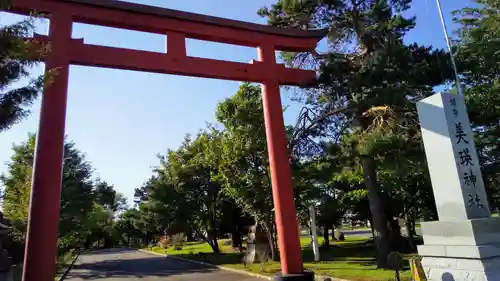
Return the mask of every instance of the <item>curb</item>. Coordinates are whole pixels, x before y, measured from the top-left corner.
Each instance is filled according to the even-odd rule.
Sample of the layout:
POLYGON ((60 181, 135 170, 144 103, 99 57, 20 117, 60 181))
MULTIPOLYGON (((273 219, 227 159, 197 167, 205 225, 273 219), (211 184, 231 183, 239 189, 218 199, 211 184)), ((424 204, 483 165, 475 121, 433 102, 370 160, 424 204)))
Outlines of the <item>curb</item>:
MULTIPOLYGON (((274 277, 268 276, 263 275, 242 270, 231 268, 204 262, 192 260, 180 257, 173 255, 162 254, 147 250, 139 249, 138 251, 154 255, 160 256, 167 257, 197 264, 205 265, 206 266, 216 268, 223 270, 241 274, 268 280, 274 280, 274 277)), ((349 281, 351 280, 340 279, 328 276, 315 275, 315 281, 349 281)))
POLYGON ((80 256, 81 252, 82 251, 78 251, 75 257, 71 263, 65 271, 58 280, 59 281, 63 281, 67 276, 70 271, 78 258, 80 256))

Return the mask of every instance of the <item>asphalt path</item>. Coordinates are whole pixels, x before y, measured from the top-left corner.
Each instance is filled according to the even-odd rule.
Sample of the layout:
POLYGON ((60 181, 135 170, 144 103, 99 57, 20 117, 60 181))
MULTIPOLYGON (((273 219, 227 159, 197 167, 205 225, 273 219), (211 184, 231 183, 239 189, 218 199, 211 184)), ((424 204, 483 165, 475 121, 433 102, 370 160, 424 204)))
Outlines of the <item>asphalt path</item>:
MULTIPOLYGON (((346 229, 341 231, 345 233, 344 234, 345 236, 358 237, 372 237, 372 233, 371 230, 361 229, 363 230, 355 230, 357 229, 352 230, 346 229)), ((419 228, 416 228, 416 234, 420 236, 422 235, 421 228, 417 227, 419 228)), ((307 233, 301 233, 302 238, 303 237, 306 237, 311 236, 307 233)))
POLYGON ((68 274, 65 281, 82 281, 86 280, 109 281, 207 281, 262 281, 263 279, 209 267, 202 265, 168 257, 158 256, 131 249, 112 249, 108 250, 94 251, 82 254, 76 261, 74 266, 68 274))
MULTIPOLYGON (((371 230, 343 230, 344 234, 347 236, 352 236, 367 237, 371 237, 372 235, 372 234, 371 230)), ((419 227, 418 226, 415 230, 416 234, 420 236, 422 235, 421 228, 419 227)))

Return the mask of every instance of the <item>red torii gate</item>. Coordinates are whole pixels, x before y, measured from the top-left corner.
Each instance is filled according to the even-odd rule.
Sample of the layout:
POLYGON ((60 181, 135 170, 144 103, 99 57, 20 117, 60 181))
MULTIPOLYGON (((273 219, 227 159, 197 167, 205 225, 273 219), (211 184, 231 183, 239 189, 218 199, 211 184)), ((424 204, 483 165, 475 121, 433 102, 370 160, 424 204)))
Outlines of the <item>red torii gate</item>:
POLYGON ((262 90, 267 140, 282 273, 277 276, 276 280, 313 280, 312 273, 304 271, 299 240, 299 232, 295 207, 280 95, 280 85, 306 85, 316 80, 315 71, 292 69, 276 63, 275 50, 298 52, 314 51, 318 41, 326 35, 326 30, 305 31, 294 29, 286 29, 137 4, 113 0, 14 0, 10 12, 28 15, 32 11, 47 14, 50 19, 49 36, 35 35, 36 40, 51 43, 51 51, 45 60, 46 71, 56 69, 57 74, 52 84, 46 86, 42 99, 40 122, 37 138, 24 265, 23 281, 52 281, 54 276, 59 214, 68 78, 70 64, 220 79, 257 82, 262 84, 262 90), (83 39, 72 39, 72 26, 73 22, 127 29, 166 35, 167 53, 159 53, 86 44, 83 39), (242 63, 186 56, 186 38, 253 47, 258 48, 258 61, 242 63))

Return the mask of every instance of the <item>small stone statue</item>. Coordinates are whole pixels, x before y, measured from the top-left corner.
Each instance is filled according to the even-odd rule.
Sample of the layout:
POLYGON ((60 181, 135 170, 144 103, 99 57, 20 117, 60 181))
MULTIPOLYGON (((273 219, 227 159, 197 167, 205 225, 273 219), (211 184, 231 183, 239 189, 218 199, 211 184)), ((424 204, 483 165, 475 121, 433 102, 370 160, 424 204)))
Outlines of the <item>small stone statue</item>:
POLYGON ((247 242, 247 249, 245 255, 243 259, 243 263, 246 269, 247 264, 252 264, 256 257, 259 262, 261 266, 260 271, 263 272, 264 270, 264 265, 269 259, 270 253, 269 241, 265 233, 260 226, 256 223, 257 224, 250 226, 249 230, 247 242))

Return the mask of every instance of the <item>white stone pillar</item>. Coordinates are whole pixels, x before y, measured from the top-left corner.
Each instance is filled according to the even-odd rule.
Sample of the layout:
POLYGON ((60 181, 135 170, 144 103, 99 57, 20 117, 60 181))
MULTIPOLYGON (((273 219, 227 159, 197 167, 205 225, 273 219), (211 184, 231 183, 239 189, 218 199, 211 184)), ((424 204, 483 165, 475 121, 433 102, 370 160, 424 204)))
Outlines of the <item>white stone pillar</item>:
POLYGON ((319 261, 320 259, 319 247, 318 243, 317 234, 317 228, 315 216, 316 215, 314 206, 310 206, 309 208, 310 214, 311 231, 312 237, 313 251, 314 255, 314 259, 315 261, 319 261))
POLYGON ((488 203, 470 123, 463 97, 447 93, 439 93, 418 102, 417 107, 428 166, 439 219, 439 221, 421 223, 424 244, 418 247, 419 254, 423 257, 422 264, 428 280, 433 281, 452 280, 456 281, 475 280, 487 281, 500 280, 500 219, 491 217, 488 203))

